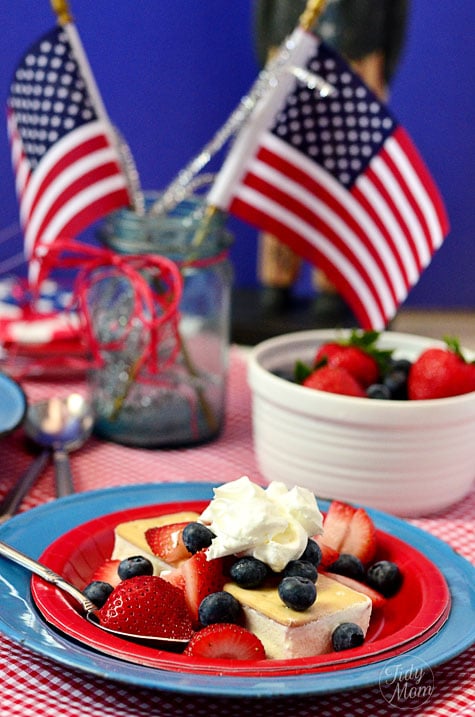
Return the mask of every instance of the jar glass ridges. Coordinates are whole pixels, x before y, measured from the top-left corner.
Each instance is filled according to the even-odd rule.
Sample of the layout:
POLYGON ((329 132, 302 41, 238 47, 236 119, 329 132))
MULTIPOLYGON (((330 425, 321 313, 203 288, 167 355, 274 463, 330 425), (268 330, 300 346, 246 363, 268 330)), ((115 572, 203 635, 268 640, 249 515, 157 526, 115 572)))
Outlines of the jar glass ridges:
MULTIPOLYGON (((115 317, 119 325, 127 324, 128 336, 120 350, 102 352, 103 366, 89 372, 97 417, 95 429, 97 434, 107 439, 126 444, 145 447, 176 447, 201 443, 219 435, 224 421, 229 342, 230 296, 232 273, 227 254, 231 241, 223 216, 218 214, 206 225, 207 232, 198 245, 193 244, 198 231, 203 225, 204 204, 199 198, 183 201, 170 215, 155 217, 149 214, 141 217, 131 211, 123 210, 110 215, 99 231, 100 240, 107 247, 121 254, 154 254, 172 259, 180 267, 183 280, 178 337, 179 349, 174 362, 155 372, 147 362, 134 374, 134 362, 149 339, 146 327, 135 319, 136 325, 130 325, 131 310, 124 295, 120 300, 110 291, 114 299, 107 310, 113 314, 116 309, 119 315, 115 317)), ((163 366, 173 338, 165 334, 157 344, 157 351, 166 354, 159 357, 158 365, 163 366)), ((153 203, 155 195, 147 195, 147 207, 153 203)))

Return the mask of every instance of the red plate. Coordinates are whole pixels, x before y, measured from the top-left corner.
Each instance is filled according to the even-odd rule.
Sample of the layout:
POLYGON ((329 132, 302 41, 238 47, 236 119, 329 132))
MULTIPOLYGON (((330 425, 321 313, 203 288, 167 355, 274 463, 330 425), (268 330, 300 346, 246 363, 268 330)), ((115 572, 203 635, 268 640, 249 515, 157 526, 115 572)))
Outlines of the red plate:
MULTIPOLYGON (((363 646, 343 652, 289 660, 241 661, 196 659, 133 643, 105 632, 85 620, 71 598, 36 576, 32 577, 32 594, 36 605, 47 622, 88 647, 129 662, 178 672, 235 675, 259 677, 333 671, 362 666, 402 654, 424 642, 435 634, 447 620, 450 610, 450 593, 442 573, 422 553, 390 534, 377 530, 378 559, 388 559, 397 563, 404 575, 403 586, 396 596, 387 600, 384 609, 373 611, 370 627, 363 646)), ((121 522, 187 510, 202 511, 208 503, 201 501, 185 504, 181 502, 147 506, 115 512, 82 524, 54 541, 42 554, 40 561, 81 589, 88 583, 93 572, 112 553, 115 526, 121 522)))

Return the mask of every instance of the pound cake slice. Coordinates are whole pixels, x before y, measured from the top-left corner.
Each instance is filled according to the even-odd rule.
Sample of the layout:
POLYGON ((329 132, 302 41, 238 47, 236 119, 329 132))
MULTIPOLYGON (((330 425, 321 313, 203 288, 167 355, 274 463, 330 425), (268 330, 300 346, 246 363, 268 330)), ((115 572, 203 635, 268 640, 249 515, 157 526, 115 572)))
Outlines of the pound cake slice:
POLYGON ((123 522, 117 525, 114 532, 114 545, 111 559, 116 560, 122 560, 131 556, 141 555, 151 561, 154 569, 154 575, 159 576, 161 572, 170 568, 170 564, 153 552, 146 538, 147 530, 173 524, 185 523, 196 521, 199 514, 192 511, 183 511, 175 513, 123 522))

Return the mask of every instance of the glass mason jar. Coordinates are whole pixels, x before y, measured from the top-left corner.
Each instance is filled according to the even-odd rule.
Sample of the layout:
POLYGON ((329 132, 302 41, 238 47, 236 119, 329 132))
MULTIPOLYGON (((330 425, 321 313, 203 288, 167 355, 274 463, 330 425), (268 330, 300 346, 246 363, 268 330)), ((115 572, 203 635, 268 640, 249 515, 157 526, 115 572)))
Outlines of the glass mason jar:
MULTIPOLYGON (((203 200, 195 197, 185 200, 166 216, 155 216, 148 211, 158 195, 146 194, 146 213, 143 217, 130 210, 120 210, 110 215, 98 230, 98 237, 103 245, 121 255, 157 255, 173 260, 181 270, 183 288, 179 306, 178 338, 179 350, 172 363, 153 374, 143 365, 135 376, 130 364, 130 339, 127 357, 119 350, 102 352, 102 366, 90 370, 89 378, 96 416, 95 433, 103 438, 127 445, 154 448, 169 448, 199 444, 217 437, 223 427, 228 359, 232 272, 228 256, 231 236, 225 227, 225 217, 220 213, 203 222, 205 207, 203 200)), ((128 321, 126 309, 119 300, 115 305, 117 323, 128 321)), ((139 336, 135 341, 137 353, 143 348, 139 336)))

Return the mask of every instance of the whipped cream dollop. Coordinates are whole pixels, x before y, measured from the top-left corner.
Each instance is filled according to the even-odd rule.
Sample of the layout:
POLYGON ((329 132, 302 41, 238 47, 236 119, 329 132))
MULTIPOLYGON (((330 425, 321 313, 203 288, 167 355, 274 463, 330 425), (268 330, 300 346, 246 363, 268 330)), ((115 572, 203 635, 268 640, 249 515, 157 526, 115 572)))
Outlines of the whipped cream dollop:
POLYGON ((238 479, 214 489, 214 497, 200 517, 201 522, 205 523, 216 536, 207 550, 208 560, 229 555, 250 555, 263 561, 275 572, 282 571, 290 560, 298 559, 304 551, 309 537, 321 534, 323 520, 314 495, 307 489, 294 487, 289 490, 282 482, 272 482, 265 489, 254 483, 245 475, 238 479))

